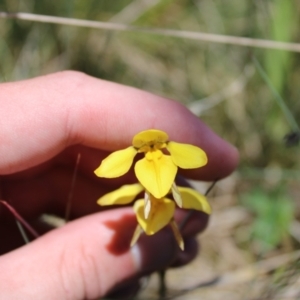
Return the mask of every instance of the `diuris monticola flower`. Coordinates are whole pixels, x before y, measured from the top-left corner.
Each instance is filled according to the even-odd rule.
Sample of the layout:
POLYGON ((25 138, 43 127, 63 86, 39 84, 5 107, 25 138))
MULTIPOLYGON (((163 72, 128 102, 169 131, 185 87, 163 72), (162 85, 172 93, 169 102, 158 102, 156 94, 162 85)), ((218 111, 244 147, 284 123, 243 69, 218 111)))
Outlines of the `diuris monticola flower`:
POLYGON ((98 205, 116 205, 129 204, 144 190, 144 199, 139 199, 135 202, 133 207, 137 217, 138 225, 133 236, 131 246, 136 242, 142 232, 144 232, 148 235, 154 234, 170 223, 177 242, 180 248, 184 248, 183 240, 174 219, 176 204, 181 208, 198 210, 210 214, 211 210, 205 196, 202 195, 190 188, 177 187, 174 181, 178 167, 185 169, 198 168, 207 164, 207 157, 205 152, 196 146, 169 141, 168 135, 164 132, 159 130, 152 129, 141 132, 134 136, 131 146, 125 149, 114 152, 104 159, 99 167, 95 170, 95 174, 99 177, 113 178, 121 176, 128 172, 137 153, 144 153, 144 157, 136 162, 134 169, 137 178, 140 183, 129 185, 125 185, 118 189, 101 197, 98 201, 98 205), (166 197, 167 194, 172 192, 174 201, 166 197))
POLYGON ((206 154, 203 150, 196 146, 169 141, 168 135, 164 132, 159 130, 152 129, 141 132, 134 136, 131 146, 125 149, 116 151, 103 160, 100 166, 95 170, 95 174, 99 177, 113 178, 121 176, 128 172, 133 162, 134 157, 138 153, 144 153, 145 155, 143 159, 137 161, 134 168, 136 176, 139 181, 150 194, 157 198, 162 198, 170 191, 176 175, 178 167, 185 169, 198 168, 207 164, 207 158, 206 154))

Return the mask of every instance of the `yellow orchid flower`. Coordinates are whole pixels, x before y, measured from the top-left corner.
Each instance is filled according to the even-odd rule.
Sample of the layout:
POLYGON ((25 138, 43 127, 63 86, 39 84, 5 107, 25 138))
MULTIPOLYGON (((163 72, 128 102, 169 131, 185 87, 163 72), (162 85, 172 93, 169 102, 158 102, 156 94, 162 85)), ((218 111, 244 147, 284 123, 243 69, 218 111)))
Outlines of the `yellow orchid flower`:
POLYGON ((135 163, 135 174, 141 184, 156 198, 162 198, 170 191, 176 175, 178 167, 185 169, 198 168, 207 164, 207 157, 205 152, 196 146, 169 141, 169 136, 164 132, 159 130, 152 129, 143 131, 134 136, 131 146, 125 149, 114 152, 104 159, 99 167, 95 170, 95 174, 99 177, 113 178, 121 176, 128 172, 133 162, 134 157, 138 153, 144 153, 145 157, 135 163))
MULTIPOLYGON (((176 224, 173 218, 176 205, 174 201, 165 197, 161 198, 157 198, 145 191, 145 195, 144 199, 140 199, 135 202, 133 207, 137 217, 138 225, 132 238, 131 245, 133 245, 138 239, 141 233, 144 232, 148 235, 153 235, 167 225, 170 224, 175 236, 177 242, 180 248, 183 250, 184 246, 182 237, 176 224)), ((137 184, 125 185, 120 188, 101 197, 97 202, 98 204, 103 206, 110 205, 122 205, 131 203, 140 193, 144 191, 144 187, 138 183, 137 184)), ((176 187, 178 193, 180 193, 182 201, 182 207, 186 209, 193 209, 204 212, 207 214, 211 214, 211 209, 205 197, 193 189, 185 187, 176 187)))

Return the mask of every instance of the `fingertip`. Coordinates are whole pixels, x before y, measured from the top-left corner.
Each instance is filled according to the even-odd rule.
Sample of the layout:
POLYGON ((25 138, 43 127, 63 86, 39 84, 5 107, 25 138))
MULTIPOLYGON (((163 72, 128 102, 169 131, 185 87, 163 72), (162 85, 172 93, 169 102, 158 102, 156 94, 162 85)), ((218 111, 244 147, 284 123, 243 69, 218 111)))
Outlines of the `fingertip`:
POLYGON ((208 157, 208 161, 206 165, 200 168, 196 169, 191 169, 187 170, 181 169, 180 174, 188 178, 197 180, 214 181, 221 179, 231 174, 236 168, 239 162, 239 153, 236 147, 226 141, 207 128, 203 133, 202 140, 200 136, 199 139, 194 143, 203 149, 208 157))
POLYGON ((188 237, 193 237, 198 234, 204 231, 208 225, 209 221, 209 215, 203 212, 194 210, 187 210, 177 209, 175 213, 175 218, 176 222, 181 229, 182 233, 183 236, 187 238, 188 237))
POLYGON ((29 299, 33 298, 46 299, 93 299, 104 295, 115 285, 137 274, 138 270, 129 248, 130 239, 129 234, 116 243, 116 230, 106 222, 120 222, 129 221, 129 228, 125 222, 123 226, 129 230, 135 217, 131 209, 121 209, 92 215, 70 222, 65 226, 51 231, 25 246, 8 253, 0 257, 0 264, 2 272, 0 274, 0 285, 1 295, 13 297, 18 293, 29 299))
POLYGON ((130 243, 136 222, 136 218, 131 208, 120 208, 90 215, 70 222, 65 226, 51 231, 25 246, 8 253, 0 257, 1 272, 0 277, 0 285, 1 295, 13 297, 16 293, 21 294, 28 298, 38 297, 42 299, 92 299, 103 296, 114 288, 125 282, 167 267, 176 257, 178 250, 175 240, 168 228, 164 229, 158 234, 150 237, 143 235, 135 247, 130 248, 130 243))

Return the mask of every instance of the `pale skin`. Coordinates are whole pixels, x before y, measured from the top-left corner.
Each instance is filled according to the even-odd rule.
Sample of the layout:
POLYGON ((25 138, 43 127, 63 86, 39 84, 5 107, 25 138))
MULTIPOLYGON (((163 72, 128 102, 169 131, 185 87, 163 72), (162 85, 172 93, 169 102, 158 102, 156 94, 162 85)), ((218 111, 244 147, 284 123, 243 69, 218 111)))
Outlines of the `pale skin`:
MULTIPOLYGON (((104 211, 96 204, 96 200, 105 193, 134 180, 133 173, 114 180, 97 178, 93 172, 99 165, 102 159, 112 151, 128 147, 134 134, 152 127, 167 132, 171 140, 196 145, 205 150, 209 160, 208 165, 199 169, 182 172, 184 176, 198 180, 215 180, 229 175, 237 165, 238 155, 235 149, 216 135, 184 107, 176 102, 140 90, 93 78, 77 72, 67 71, 18 82, 0 84, 0 149, 1 199, 7 201, 41 233, 49 230, 35 220, 43 213, 50 213, 63 217, 77 155, 81 153, 71 212, 71 220, 66 226, 52 230, 25 246, 16 227, 14 220, 4 207, 0 206, 0 250, 3 254, 0 258, 0 290, 2 299, 92 299, 103 296, 113 289, 124 295, 135 288, 140 276, 174 265, 181 265, 190 261, 196 254, 195 236, 206 227, 208 217, 201 213, 195 213, 182 232, 187 245, 184 253, 180 251, 168 227, 151 238, 143 236, 133 250, 128 246, 136 223, 134 213, 130 207, 118 208, 104 211)), ((186 212, 178 211, 176 215, 177 222, 183 219, 186 212)))

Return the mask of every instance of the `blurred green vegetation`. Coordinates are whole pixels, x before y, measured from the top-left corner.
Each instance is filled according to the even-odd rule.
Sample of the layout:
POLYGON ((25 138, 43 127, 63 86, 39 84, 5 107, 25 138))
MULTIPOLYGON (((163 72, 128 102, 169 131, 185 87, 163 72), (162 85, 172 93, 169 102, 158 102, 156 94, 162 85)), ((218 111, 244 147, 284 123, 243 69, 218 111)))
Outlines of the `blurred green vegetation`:
POLYGON ((260 187, 256 187, 248 193, 243 196, 243 202, 256 217, 251 225, 250 232, 250 239, 254 244, 255 248, 254 251, 261 255, 268 251, 273 250, 280 245, 283 240, 286 244, 289 233, 289 228, 294 216, 294 206, 292 200, 287 194, 287 192, 283 186, 275 187, 267 190, 260 187))
MULTIPOLYGON (((295 183, 300 178, 298 147, 286 148, 283 138, 291 129, 266 82, 255 68, 252 58, 253 56, 259 61, 273 85, 284 100, 296 120, 300 118, 300 54, 286 51, 253 48, 196 41, 135 32, 120 32, 41 23, 9 19, 0 19, 0 82, 19 80, 68 69, 81 71, 96 77, 118 82, 172 98, 187 105, 200 105, 210 102, 217 95, 221 95, 217 104, 199 112, 202 119, 220 135, 235 145, 240 150, 241 156, 239 184, 236 189, 237 193, 249 192, 247 204, 258 219, 253 228, 254 236, 262 240, 267 236, 271 240, 265 240, 270 246, 278 245, 282 237, 281 230, 287 230, 291 218, 288 198, 297 199, 295 183), (284 185, 286 189, 270 193, 264 186, 264 182, 269 180, 270 173, 265 170, 280 170, 279 186, 284 185), (233 92, 229 95, 222 92, 232 87, 233 92), (274 235, 268 235, 272 228, 276 228, 274 235), (259 184, 260 189, 252 189, 259 184), (291 177, 291 172, 296 175, 291 177)), ((143 1, 126 0, 66 1, 0 0, 0 11, 15 12, 23 12, 119 23, 125 23, 148 28, 168 28, 282 41, 300 42, 300 29, 299 22, 300 2, 283 0, 228 0, 208 0, 148 1, 148 7, 136 5, 143 1)), ((299 212, 295 210, 294 215, 299 217, 299 212)))

